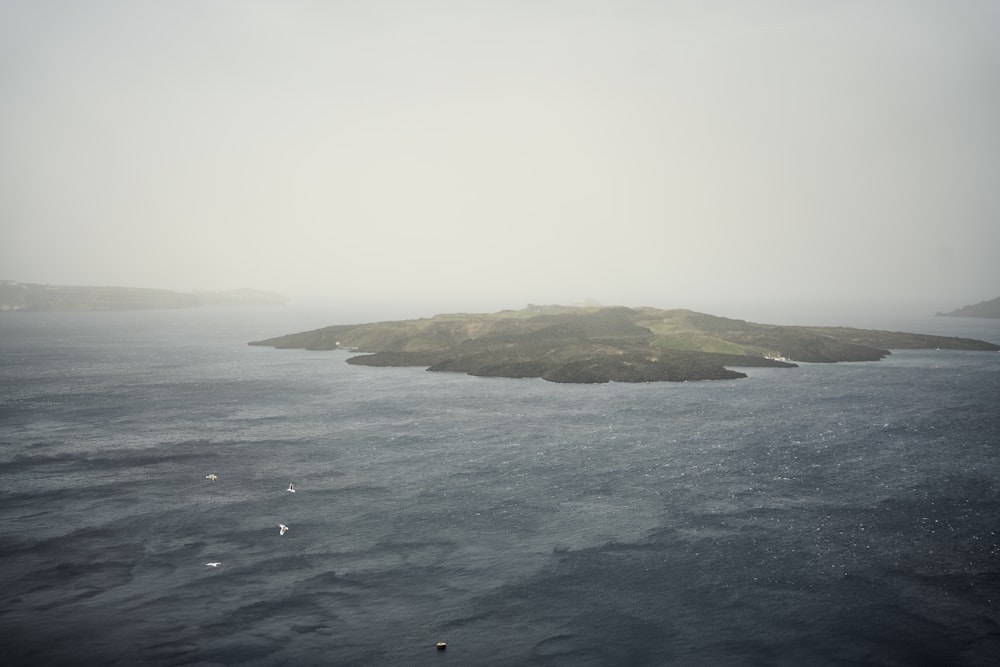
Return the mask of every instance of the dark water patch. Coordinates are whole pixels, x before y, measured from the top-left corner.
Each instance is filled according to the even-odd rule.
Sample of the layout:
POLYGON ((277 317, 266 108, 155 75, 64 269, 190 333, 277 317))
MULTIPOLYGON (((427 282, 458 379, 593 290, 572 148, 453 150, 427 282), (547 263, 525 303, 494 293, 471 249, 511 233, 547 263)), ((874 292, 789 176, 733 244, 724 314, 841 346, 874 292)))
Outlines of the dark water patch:
POLYGON ((357 589, 362 588, 361 584, 339 575, 334 570, 328 570, 311 576, 301 581, 298 585, 301 590, 308 591, 324 592, 334 590, 343 587, 357 589))
POLYGON ((840 608, 822 628, 826 639, 815 637, 812 644, 829 664, 907 665, 952 665, 977 664, 975 656, 964 656, 947 624, 937 623, 900 605, 876 602, 869 604, 850 604, 840 608))
MULTIPOLYGON (((85 474, 88 470, 100 470, 103 474, 107 471, 122 468, 143 468, 166 464, 174 464, 207 457, 206 452, 186 453, 166 452, 161 449, 148 448, 144 451, 132 449, 122 451, 116 456, 94 456, 84 453, 60 453, 48 455, 29 455, 19 454, 3 463, 5 471, 12 474, 32 472, 37 474, 42 471, 62 473, 85 474)), ((212 458, 210 453, 207 458, 212 458)))
MULTIPOLYGON (((148 646, 141 647, 137 652, 137 662, 145 664, 181 665, 185 664, 194 665, 211 665, 202 660, 198 644, 188 641, 174 641, 168 640, 148 646)), ((221 665, 230 663, 217 663, 221 665)))
POLYGON ((992 664, 998 648, 998 443, 999 360, 905 352, 878 363, 753 372, 745 382, 714 385, 566 387, 394 370, 370 373, 317 354, 248 349, 223 323, 218 337, 199 344, 186 333, 150 361, 151 341, 111 331, 116 344, 73 348, 73 334, 59 340, 60 362, 18 343, 17 383, 0 383, 0 421, 7 426, 1 402, 46 397, 8 418, 3 461, 27 456, 0 478, 0 517, 9 528, 0 544, 0 663, 204 665, 211 664, 460 665, 589 664, 921 664, 921 655, 956 665, 992 664))
POLYGON ((382 561, 387 556, 393 561, 404 567, 415 564, 422 564, 438 563, 456 548, 452 541, 442 540, 414 539, 403 541, 379 541, 366 550, 366 557, 382 561))
POLYGON ((232 638, 217 639, 209 637, 200 645, 197 656, 198 664, 239 665, 249 665, 282 664, 277 660, 265 661, 281 649, 281 643, 276 640, 240 636, 232 638))
POLYGON ((273 595, 267 599, 241 605, 214 619, 209 619, 202 627, 210 634, 230 634, 237 629, 244 631, 252 626, 255 632, 272 634, 278 637, 298 619, 308 619, 312 616, 323 616, 327 613, 324 608, 314 602, 287 595, 273 595))
POLYGON ((667 619, 660 623, 649 622, 627 613, 608 614, 600 610, 580 609, 567 625, 568 629, 600 627, 600 633, 583 635, 569 632, 542 639, 533 645, 527 655, 530 664, 549 665, 634 665, 665 664, 673 659, 669 650, 651 650, 648 640, 650 636, 660 637, 665 644, 674 634, 667 619))
MULTIPOLYGON (((907 661, 923 655, 947 659, 939 664, 976 664, 1000 645, 1000 635, 986 642, 981 634, 995 629, 970 618, 955 622, 957 609, 969 609, 971 600, 937 608, 942 602, 959 597, 970 582, 934 580, 935 590, 919 585, 925 599, 916 599, 914 573, 860 559, 853 562, 866 576, 845 574, 845 568, 823 569, 829 559, 818 559, 791 543, 782 548, 771 547, 759 534, 734 534, 730 540, 703 539, 692 541, 678 531, 667 531, 648 543, 614 545, 559 553, 555 562, 538 576, 500 593, 477 599, 478 614, 456 622, 455 628, 485 630, 491 625, 510 628, 512 619, 532 608, 535 617, 576 629, 583 636, 606 637, 603 625, 574 614, 570 609, 598 609, 601 617, 629 618, 669 620, 669 627, 654 632, 628 626, 618 635, 636 634, 646 656, 629 656, 640 664, 653 664, 674 657, 683 664, 736 664, 749 659, 783 662, 796 654, 811 664, 840 664, 858 659, 863 664, 929 664, 907 661), (879 609, 880 632, 861 631, 848 620, 865 617, 871 607, 879 609), (978 647, 965 654, 953 648, 953 643, 978 647), (856 652, 843 652, 842 646, 859 646, 856 652), (816 635, 829 638, 817 643, 816 635)), ((581 640, 587 655, 600 655, 600 649, 581 640)), ((576 651, 564 633, 558 645, 567 644, 566 652, 576 651)), ((996 582, 981 582, 987 588, 996 582)))
POLYGON ((315 624, 294 624, 290 626, 291 631, 300 634, 307 634, 330 635, 334 634, 332 629, 328 625, 319 623, 315 624))

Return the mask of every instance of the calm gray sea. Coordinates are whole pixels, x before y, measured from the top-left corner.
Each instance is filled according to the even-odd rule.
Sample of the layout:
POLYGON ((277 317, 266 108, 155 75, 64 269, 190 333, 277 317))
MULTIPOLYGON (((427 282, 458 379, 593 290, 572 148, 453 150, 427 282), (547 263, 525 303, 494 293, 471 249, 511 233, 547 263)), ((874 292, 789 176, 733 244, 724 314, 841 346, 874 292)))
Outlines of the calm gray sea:
MULTIPOLYGON (((751 370, 745 380, 688 383, 571 385, 346 365, 347 354, 249 347, 247 341, 344 321, 274 307, 121 313, 0 313, 0 664, 24 665, 995 665, 1000 655, 1000 353, 902 350, 879 362, 751 370)), ((857 324, 1000 341, 1000 321, 929 317, 857 324)))

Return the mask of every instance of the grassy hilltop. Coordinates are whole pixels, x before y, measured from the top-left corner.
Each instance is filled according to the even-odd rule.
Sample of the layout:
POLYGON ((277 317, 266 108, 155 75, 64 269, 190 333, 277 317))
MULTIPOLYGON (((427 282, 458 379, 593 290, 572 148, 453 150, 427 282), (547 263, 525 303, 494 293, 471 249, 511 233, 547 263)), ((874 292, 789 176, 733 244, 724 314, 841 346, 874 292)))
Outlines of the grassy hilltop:
POLYGON ((1000 350, 1000 346, 969 339, 836 327, 806 327, 759 324, 681 309, 661 310, 655 308, 531 306, 523 310, 483 314, 451 314, 422 319, 333 326, 254 342, 250 345, 316 350, 349 349, 363 354, 349 358, 348 363, 375 366, 424 366, 430 370, 462 372, 478 376, 539 377, 550 381, 576 383, 673 381, 741 378, 747 375, 726 367, 794 367, 794 362, 875 361, 889 354, 889 349, 944 348, 974 350, 1000 350))

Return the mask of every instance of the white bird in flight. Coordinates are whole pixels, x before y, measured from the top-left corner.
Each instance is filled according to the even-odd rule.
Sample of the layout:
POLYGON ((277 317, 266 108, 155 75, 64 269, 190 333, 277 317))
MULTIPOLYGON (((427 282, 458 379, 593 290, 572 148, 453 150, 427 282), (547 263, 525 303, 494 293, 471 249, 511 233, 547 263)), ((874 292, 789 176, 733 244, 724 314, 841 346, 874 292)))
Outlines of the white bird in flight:
POLYGON ((222 564, 220 563, 222 562, 209 562, 205 564, 210 567, 217 567, 222 564))
POLYGON ((206 479, 208 479, 212 481, 216 481, 219 477, 215 474, 213 473, 205 476, 206 479))
POLYGON ((285 532, 289 530, 289 527, 284 524, 278 524, 279 530, 279 535, 280 535, 284 536, 285 532))
POLYGON ((294 483, 290 483, 288 487, 287 491, 294 493, 296 492, 295 486, 294 483))

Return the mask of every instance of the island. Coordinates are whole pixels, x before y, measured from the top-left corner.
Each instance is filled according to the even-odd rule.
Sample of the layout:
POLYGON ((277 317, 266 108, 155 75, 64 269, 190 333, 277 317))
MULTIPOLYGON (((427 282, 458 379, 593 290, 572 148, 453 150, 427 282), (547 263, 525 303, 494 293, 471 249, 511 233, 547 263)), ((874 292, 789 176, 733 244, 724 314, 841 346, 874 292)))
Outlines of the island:
POLYGON ((890 354, 890 350, 931 348, 991 351, 1000 351, 999 345, 973 339, 840 327, 785 326, 760 324, 681 309, 604 307, 530 306, 519 311, 507 310, 491 314, 447 314, 421 319, 332 326, 248 343, 282 349, 347 350, 355 353, 346 363, 371 366, 418 366, 433 371, 461 372, 476 376, 536 378, 563 383, 641 382, 735 379, 748 376, 734 367, 795 367, 797 362, 877 361, 890 354))
POLYGON ((962 307, 947 313, 936 313, 936 315, 943 316, 971 317, 988 318, 1000 318, 1000 297, 993 299, 962 307))
POLYGON ((282 305, 286 302, 282 296, 269 292, 247 288, 219 291, 180 292, 162 289, 123 287, 69 286, 27 283, 5 280, 0 282, 0 312, 25 311, 100 311, 186 308, 206 306, 255 305, 282 305))

